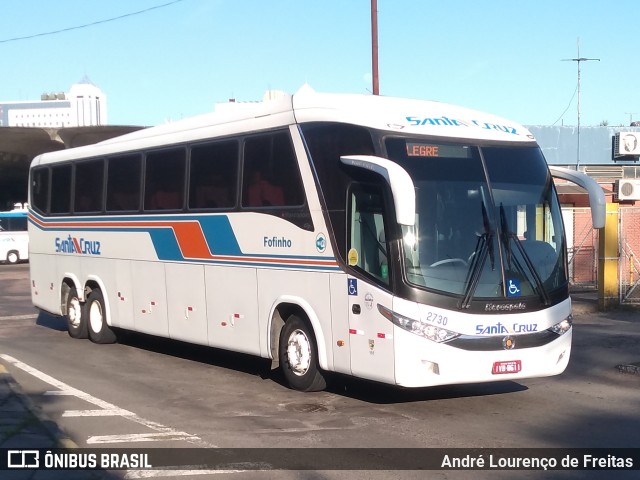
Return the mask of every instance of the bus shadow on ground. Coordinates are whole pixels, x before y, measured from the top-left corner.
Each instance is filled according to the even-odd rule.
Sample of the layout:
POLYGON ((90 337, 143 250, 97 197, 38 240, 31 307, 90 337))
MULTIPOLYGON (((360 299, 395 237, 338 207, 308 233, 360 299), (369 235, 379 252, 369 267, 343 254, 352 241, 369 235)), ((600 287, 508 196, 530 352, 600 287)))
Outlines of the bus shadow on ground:
POLYGON ((64 317, 52 315, 44 312, 40 311, 36 320, 36 325, 58 331, 67 331, 67 325, 66 321, 64 317))
MULTIPOLYGON (((481 384, 470 384, 417 388, 407 388, 370 381, 335 373, 326 372, 327 384, 326 392, 374 404, 393 404, 470 397, 499 395, 527 390, 529 388, 512 380, 481 384)), ((284 388, 288 388, 281 369, 271 369, 271 360, 261 358, 251 355, 187 343, 174 340, 126 331, 118 331, 118 341, 122 344, 154 352, 244 373, 277 383, 284 388)))
MULTIPOLYGON (((504 381, 480 384, 469 384, 414 388, 400 387, 357 378, 346 375, 326 372, 327 384, 326 392, 374 404, 392 404, 471 397, 492 396, 528 390, 527 386, 511 381, 504 381)), ((284 388, 289 388, 280 369, 272 369, 270 360, 247 354, 178 341, 171 339, 124 330, 114 329, 119 344, 230 370, 244 373, 277 383, 284 388)), ((41 312, 36 322, 40 326, 65 333, 67 329, 65 318, 41 312)))
POLYGON ((409 403, 436 400, 441 400, 470 397, 480 397, 506 394, 528 390, 528 387, 513 381, 505 381, 477 384, 467 384, 412 388, 389 385, 342 375, 332 375, 327 391, 336 394, 359 400, 377 404, 388 404, 409 403))

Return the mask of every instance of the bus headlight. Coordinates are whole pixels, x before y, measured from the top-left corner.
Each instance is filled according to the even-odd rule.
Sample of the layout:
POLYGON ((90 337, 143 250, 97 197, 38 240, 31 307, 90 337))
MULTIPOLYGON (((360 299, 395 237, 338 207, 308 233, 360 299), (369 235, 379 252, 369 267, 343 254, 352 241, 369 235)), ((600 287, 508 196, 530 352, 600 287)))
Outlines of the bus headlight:
POLYGON ((394 324, 405 330, 435 342, 442 343, 449 341, 461 335, 460 334, 435 325, 406 317, 399 314, 379 304, 378 309, 383 316, 394 324))
POLYGON ((571 314, 563 320, 557 324, 551 327, 550 330, 559 335, 563 335, 564 334, 571 329, 573 321, 573 318, 571 314))

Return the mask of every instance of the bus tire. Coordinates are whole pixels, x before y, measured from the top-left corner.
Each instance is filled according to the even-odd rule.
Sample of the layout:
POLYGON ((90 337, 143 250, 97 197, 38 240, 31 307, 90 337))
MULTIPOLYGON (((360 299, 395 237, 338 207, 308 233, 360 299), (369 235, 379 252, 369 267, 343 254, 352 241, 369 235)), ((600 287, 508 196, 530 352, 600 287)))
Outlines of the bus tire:
POLYGON ((16 264, 20 260, 19 253, 16 251, 11 251, 7 253, 6 261, 10 264, 16 264))
POLYGON ((88 337, 87 324, 84 308, 80 301, 75 287, 71 287, 69 290, 66 302, 66 311, 67 329, 70 337, 78 339, 84 339, 88 337))
POLYGON ((95 343, 101 344, 114 343, 116 340, 116 336, 106 322, 106 312, 104 298, 100 289, 93 289, 90 293, 85 304, 85 314, 89 332, 89 338, 95 343))
POLYGON ((312 329, 301 318, 294 314, 289 317, 281 330, 279 350, 279 362, 287 384, 293 389, 306 392, 313 391, 320 391, 326 388, 326 381, 319 367, 317 348, 312 329))

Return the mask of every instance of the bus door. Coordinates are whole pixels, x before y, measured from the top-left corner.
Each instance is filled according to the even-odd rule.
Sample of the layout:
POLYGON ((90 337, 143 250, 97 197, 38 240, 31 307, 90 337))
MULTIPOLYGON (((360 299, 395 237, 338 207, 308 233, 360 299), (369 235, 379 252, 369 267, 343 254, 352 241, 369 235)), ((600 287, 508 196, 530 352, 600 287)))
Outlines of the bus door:
POLYGON ((349 206, 348 263, 351 270, 347 278, 349 329, 352 374, 366 378, 389 382, 394 380, 393 325, 379 313, 378 304, 391 308, 393 295, 388 291, 390 276, 388 264, 389 256, 385 230, 385 213, 382 188, 375 186, 357 184, 351 188, 349 206))

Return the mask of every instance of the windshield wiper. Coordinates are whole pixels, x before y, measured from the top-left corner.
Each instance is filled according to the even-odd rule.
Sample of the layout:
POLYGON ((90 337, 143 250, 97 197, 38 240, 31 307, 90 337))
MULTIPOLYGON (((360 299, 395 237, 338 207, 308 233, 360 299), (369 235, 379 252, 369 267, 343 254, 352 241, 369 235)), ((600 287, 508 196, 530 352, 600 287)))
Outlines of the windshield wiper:
POLYGON ((542 298, 545 305, 550 305, 550 298, 538 273, 529 256, 526 252, 520 240, 515 233, 510 231, 507 222, 504 206, 501 203, 500 208, 501 238, 507 254, 508 269, 511 270, 511 262, 513 262, 519 271, 524 272, 521 263, 512 255, 511 246, 511 241, 513 241, 525 262, 528 269, 531 273, 535 282, 537 291, 542 298))
POLYGON ((466 285, 463 299, 459 307, 465 309, 469 308, 472 299, 480 279, 481 275, 487 256, 489 256, 491 264, 491 269, 495 270, 495 256, 493 246, 493 242, 494 234, 491 228, 484 201, 481 206, 482 210, 483 224, 485 232, 479 235, 474 251, 471 256, 472 260, 471 264, 469 268, 465 282, 466 285))

